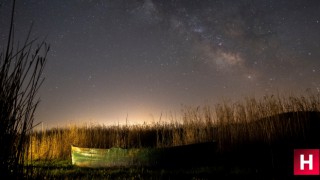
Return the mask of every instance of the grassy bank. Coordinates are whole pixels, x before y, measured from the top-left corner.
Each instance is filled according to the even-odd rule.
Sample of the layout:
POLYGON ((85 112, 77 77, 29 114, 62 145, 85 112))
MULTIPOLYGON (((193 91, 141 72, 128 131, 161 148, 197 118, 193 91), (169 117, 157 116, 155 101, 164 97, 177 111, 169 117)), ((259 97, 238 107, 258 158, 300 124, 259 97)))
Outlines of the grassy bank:
POLYGON ((260 179, 265 179, 270 177, 270 173, 266 170, 259 174, 256 173, 256 169, 252 168, 242 167, 230 167, 226 168, 222 166, 193 167, 173 168, 166 168, 144 167, 123 167, 101 168, 96 168, 92 169, 86 168, 81 168, 72 166, 70 161, 65 160, 63 161, 39 161, 35 162, 33 166, 28 168, 32 168, 32 174, 30 171, 29 177, 33 179, 182 179, 210 179, 222 176, 229 177, 240 177, 238 176, 248 177, 248 176, 260 179))

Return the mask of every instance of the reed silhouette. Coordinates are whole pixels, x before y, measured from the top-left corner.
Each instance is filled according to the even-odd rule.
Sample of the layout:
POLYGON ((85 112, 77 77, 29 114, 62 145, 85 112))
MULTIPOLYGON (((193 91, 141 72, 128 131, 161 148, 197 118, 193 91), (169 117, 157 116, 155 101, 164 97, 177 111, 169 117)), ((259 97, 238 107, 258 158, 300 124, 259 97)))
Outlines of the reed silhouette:
POLYGON ((38 105, 39 101, 36 100, 36 94, 43 81, 41 77, 46 61, 46 56, 49 50, 49 46, 43 42, 34 48, 34 44, 37 39, 29 40, 31 32, 31 27, 25 41, 21 47, 15 45, 13 37, 14 37, 14 15, 15 1, 13 1, 13 5, 6 49, 0 53, 0 148, 0 171, 2 176, 7 177, 19 177, 23 175, 24 162, 28 148, 29 135, 33 126, 34 113, 38 105))

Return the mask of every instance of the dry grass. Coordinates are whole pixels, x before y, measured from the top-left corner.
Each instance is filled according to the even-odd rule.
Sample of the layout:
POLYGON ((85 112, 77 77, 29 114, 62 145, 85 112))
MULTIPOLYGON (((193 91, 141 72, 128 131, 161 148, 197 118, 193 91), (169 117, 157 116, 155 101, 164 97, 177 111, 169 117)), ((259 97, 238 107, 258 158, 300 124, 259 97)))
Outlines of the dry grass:
POLYGON ((308 96, 265 96, 261 99, 251 98, 246 98, 240 102, 235 102, 218 104, 213 107, 209 106, 201 107, 185 107, 182 112, 182 122, 173 121, 170 123, 164 123, 158 122, 151 125, 111 126, 104 126, 100 125, 90 126, 72 126, 59 129, 55 128, 41 132, 34 132, 31 138, 29 158, 36 159, 70 159, 70 145, 73 144, 79 146, 100 148, 121 147, 125 148, 138 147, 166 147, 196 143, 200 142, 217 141, 218 145, 220 151, 227 151, 239 147, 240 145, 258 142, 268 144, 273 144, 280 140, 295 140, 300 139, 302 143, 311 135, 307 133, 313 114, 320 111, 320 94, 316 94, 308 93, 308 96))

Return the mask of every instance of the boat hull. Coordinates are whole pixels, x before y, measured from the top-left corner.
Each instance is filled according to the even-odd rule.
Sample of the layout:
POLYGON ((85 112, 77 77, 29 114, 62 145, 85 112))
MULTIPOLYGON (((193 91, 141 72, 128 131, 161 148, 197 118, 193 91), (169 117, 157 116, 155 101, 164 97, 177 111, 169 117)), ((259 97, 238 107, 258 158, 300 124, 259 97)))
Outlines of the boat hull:
POLYGON ((86 148, 71 146, 72 164, 76 166, 82 167, 97 168, 105 167, 126 166, 177 166, 204 165, 212 162, 216 149, 216 142, 210 142, 208 143, 203 143, 165 148, 132 148, 128 149, 118 148, 103 149, 91 148, 86 148))

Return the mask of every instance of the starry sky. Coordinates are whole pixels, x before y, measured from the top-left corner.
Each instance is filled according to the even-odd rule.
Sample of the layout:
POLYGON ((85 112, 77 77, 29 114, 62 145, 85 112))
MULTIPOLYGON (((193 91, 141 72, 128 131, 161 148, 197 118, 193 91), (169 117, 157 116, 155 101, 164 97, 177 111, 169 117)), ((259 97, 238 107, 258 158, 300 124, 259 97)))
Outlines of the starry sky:
MULTIPOLYGON (((310 89, 315 92, 320 92, 320 1, 314 0, 153 0, 17 0, 15 16, 15 39, 24 40, 32 21, 33 25, 32 37, 45 38, 51 46, 45 71, 43 75, 46 79, 38 94, 41 100, 36 112, 35 121, 44 123, 45 127, 62 126, 68 124, 85 123, 112 124, 125 123, 127 118, 129 124, 158 121, 161 113, 165 116, 171 113, 179 119, 179 115, 184 106, 213 105, 227 99, 234 101, 249 96, 259 98, 266 94, 281 93, 303 93, 310 89)), ((2 50, 7 40, 11 6, 11 0, 0 0, 0 49, 2 50)))

